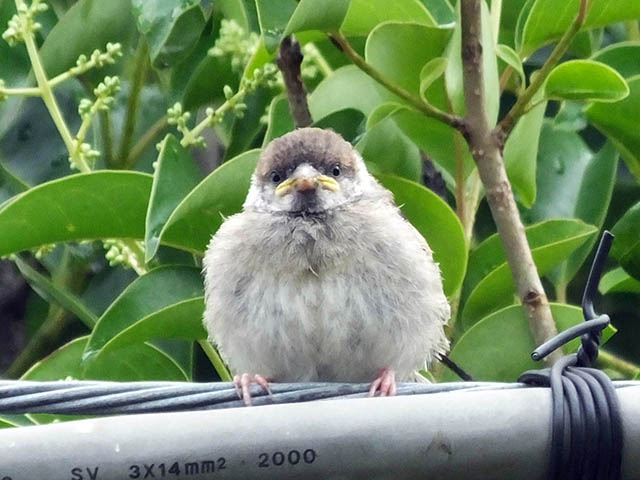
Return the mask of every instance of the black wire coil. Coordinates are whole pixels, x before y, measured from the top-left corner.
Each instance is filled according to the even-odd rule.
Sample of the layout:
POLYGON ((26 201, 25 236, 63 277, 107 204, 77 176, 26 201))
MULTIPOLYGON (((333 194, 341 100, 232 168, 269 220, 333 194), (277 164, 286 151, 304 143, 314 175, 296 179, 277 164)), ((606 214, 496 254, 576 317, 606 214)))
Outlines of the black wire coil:
POLYGON ((611 247, 613 235, 605 230, 598 248, 589 276, 583 297, 582 306, 585 322, 564 331, 537 348, 531 355, 534 360, 540 360, 573 339, 581 335, 581 345, 576 353, 564 357, 550 369, 528 371, 521 375, 518 381, 536 386, 550 386, 552 391, 552 437, 551 456, 548 479, 619 479, 621 473, 623 432, 619 402, 613 383, 603 372, 592 368, 597 358, 603 330, 610 322, 608 315, 598 315, 594 310, 593 301, 607 256, 611 247))

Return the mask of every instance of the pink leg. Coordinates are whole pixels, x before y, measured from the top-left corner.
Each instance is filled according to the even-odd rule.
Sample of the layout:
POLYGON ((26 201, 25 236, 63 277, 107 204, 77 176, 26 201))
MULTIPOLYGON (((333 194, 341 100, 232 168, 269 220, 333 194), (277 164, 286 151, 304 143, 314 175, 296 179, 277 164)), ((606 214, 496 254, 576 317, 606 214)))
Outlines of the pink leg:
POLYGON ((388 368, 384 368, 381 372, 379 376, 372 382, 371 387, 369 391, 369 396, 373 398, 379 390, 381 397, 388 396, 396 396, 396 387, 395 374, 394 370, 388 368))
POLYGON ((252 382, 260 385, 270 396, 272 393, 267 380, 262 376, 257 374, 252 376, 247 373, 243 373, 241 376, 236 375, 233 380, 238 397, 243 400, 246 406, 252 406, 251 395, 249 388, 252 382))

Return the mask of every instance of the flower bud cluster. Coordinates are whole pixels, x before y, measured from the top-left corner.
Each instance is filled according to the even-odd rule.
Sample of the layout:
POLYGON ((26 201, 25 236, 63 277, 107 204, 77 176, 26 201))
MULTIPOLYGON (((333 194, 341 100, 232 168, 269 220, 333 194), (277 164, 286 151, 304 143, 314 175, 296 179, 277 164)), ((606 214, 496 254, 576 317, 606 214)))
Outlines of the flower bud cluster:
POLYGON ((35 16, 39 13, 48 10, 48 5, 38 0, 33 0, 31 5, 27 5, 24 1, 20 0, 17 3, 17 13, 9 20, 7 29, 3 32, 2 37, 10 46, 14 46, 19 42, 24 41, 25 35, 30 35, 37 31, 41 28, 41 24, 35 21, 35 16))
POLYGON ((110 266, 122 265, 125 268, 131 268, 137 261, 134 254, 123 242, 116 239, 108 239, 103 241, 103 245, 107 252, 105 256, 110 266))
POLYGON ((112 43, 107 43, 105 52, 95 49, 89 57, 83 54, 79 56, 76 62, 76 66, 69 69, 69 74, 75 76, 84 73, 92 68, 97 67, 99 68, 110 64, 114 64, 119 57, 122 57, 122 48, 120 43, 112 43))
POLYGON ((214 45, 208 52, 209 55, 216 57, 230 56, 232 69, 237 72, 242 72, 245 66, 258 48, 260 36, 253 32, 249 34, 233 20, 222 19, 220 29, 219 36, 214 45))

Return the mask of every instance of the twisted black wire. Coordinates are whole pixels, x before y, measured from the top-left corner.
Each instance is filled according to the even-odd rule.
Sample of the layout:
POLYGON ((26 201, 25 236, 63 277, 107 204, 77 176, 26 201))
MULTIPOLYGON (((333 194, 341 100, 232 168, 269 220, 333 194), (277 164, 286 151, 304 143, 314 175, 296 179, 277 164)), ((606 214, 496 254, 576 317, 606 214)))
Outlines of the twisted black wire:
POLYGON ((550 369, 525 372, 518 380, 527 384, 550 386, 552 391, 552 446, 549 470, 551 479, 615 479, 620 477, 622 457, 622 421, 619 403, 613 382, 602 372, 592 368, 597 358, 603 330, 610 322, 608 315, 599 315, 595 312, 593 301, 607 256, 614 236, 605 230, 598 248, 589 276, 583 297, 582 306, 585 322, 566 330, 537 348, 532 354, 533 360, 539 360, 574 338, 581 337, 581 344, 577 353, 564 357, 550 369), (569 444, 565 447, 565 429, 569 427, 569 444))
MULTIPOLYGON (((239 399, 233 383, 135 382, 58 381, 46 382, 20 381, 0 381, 0 414, 37 413, 84 415, 127 414, 228 408, 245 406, 239 399)), ((254 405, 300 402, 333 398, 366 397, 371 384, 323 383, 300 383, 284 384, 272 383, 271 387, 272 395, 267 394, 262 388, 255 385, 251 386, 252 400, 254 405)), ((406 395, 440 393, 460 390, 509 389, 522 387, 523 385, 483 382, 440 384, 404 383, 398 384, 398 395, 406 395)))

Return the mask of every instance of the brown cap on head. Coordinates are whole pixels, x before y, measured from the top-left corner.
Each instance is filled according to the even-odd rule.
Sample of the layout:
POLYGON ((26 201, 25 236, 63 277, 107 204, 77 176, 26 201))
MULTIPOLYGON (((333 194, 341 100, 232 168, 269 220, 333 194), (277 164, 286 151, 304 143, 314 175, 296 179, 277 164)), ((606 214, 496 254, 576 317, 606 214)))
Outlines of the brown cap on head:
POLYGON ((339 164, 344 171, 352 171, 354 167, 353 149, 351 145, 335 132, 318 128, 301 128, 286 134, 279 138, 273 140, 262 153, 259 160, 257 170, 258 175, 264 179, 268 177, 273 170, 288 174, 302 163, 308 163, 320 170, 331 169, 335 164, 339 164))

